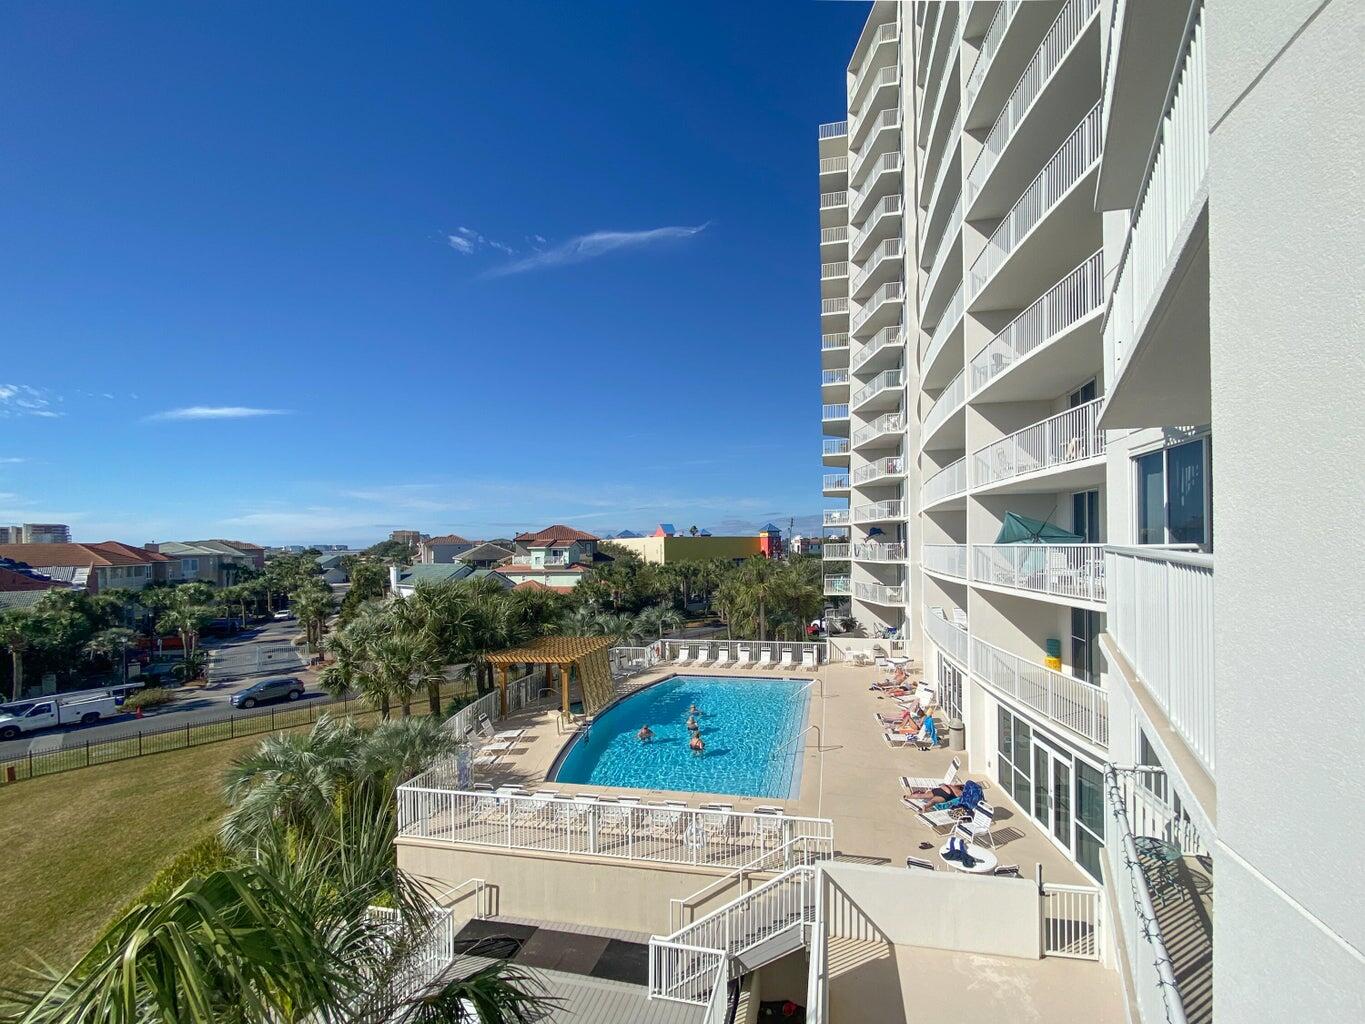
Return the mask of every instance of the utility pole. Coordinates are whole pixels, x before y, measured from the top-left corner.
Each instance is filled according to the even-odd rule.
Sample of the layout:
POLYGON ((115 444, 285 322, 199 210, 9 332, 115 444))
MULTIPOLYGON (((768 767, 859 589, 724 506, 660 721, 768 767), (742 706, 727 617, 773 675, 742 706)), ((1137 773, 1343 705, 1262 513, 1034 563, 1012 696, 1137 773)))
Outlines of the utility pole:
POLYGON ((795 553, 793 549, 794 547, 793 541, 794 535, 794 516, 790 516, 789 521, 787 537, 787 557, 789 561, 795 553))

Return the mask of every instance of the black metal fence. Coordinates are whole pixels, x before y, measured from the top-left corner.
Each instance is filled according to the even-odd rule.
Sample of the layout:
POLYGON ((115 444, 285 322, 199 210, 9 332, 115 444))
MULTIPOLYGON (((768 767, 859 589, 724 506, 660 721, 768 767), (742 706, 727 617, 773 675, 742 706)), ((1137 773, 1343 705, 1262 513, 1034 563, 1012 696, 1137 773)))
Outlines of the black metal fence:
MULTIPOLYGON (((339 716, 375 713, 373 706, 356 698, 328 699, 226 714, 176 725, 169 723, 159 726, 153 724, 113 738, 88 740, 80 745, 0 757, 0 785, 73 770, 159 753, 190 748, 237 738, 308 726, 324 711, 339 716)), ((473 692, 472 686, 454 685, 441 688, 442 703, 473 692)), ((428 699, 423 695, 412 703, 413 713, 424 714, 428 711, 428 699)))

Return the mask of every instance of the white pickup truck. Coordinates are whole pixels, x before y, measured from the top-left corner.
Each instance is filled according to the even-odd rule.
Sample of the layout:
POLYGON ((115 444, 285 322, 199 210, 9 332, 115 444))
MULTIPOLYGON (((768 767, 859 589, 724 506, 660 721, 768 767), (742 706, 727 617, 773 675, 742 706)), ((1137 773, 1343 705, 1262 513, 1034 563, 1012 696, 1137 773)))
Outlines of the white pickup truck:
POLYGON ((23 734, 47 728, 78 723, 87 724, 121 713, 113 696, 105 694, 96 696, 64 701, 56 698, 46 698, 23 705, 9 705, 6 710, 0 712, 0 740, 11 740, 23 734))

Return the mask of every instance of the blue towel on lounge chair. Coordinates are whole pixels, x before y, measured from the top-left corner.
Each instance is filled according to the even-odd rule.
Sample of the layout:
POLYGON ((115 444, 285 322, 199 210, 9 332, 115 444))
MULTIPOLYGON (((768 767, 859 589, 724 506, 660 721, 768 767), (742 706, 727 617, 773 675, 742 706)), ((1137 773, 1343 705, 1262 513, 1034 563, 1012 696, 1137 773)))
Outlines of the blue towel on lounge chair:
POLYGON ((980 785, 974 781, 969 780, 963 784, 963 790, 960 798, 961 806, 973 811, 984 798, 984 794, 980 785))

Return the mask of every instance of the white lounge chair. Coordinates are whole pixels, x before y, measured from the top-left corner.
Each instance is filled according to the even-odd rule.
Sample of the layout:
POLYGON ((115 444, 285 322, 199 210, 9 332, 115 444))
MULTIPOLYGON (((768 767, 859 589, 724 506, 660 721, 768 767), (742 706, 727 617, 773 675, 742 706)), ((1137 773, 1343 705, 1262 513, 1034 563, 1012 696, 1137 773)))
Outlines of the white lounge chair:
POLYGON ((730 651, 728 645, 722 645, 719 649, 713 667, 719 668, 728 666, 730 663, 730 651))
POLYGON ((692 659, 690 647, 686 644, 679 644, 677 654, 673 660, 675 664, 682 666, 689 665, 692 659))
POLYGON ((907 856, 906 861, 907 868, 933 871, 937 871, 937 867, 932 861, 912 856, 907 856))
POLYGON ((954 757, 941 779, 926 777, 915 777, 901 776, 901 782, 903 787, 910 790, 921 789, 933 789, 940 786, 951 785, 956 783, 961 767, 960 758, 954 757))
POLYGON ((734 805, 718 803, 700 804, 698 819, 707 837, 712 840, 725 839, 732 839, 738 835, 739 818, 731 812, 734 805))
POLYGON ((668 837, 674 836, 681 830, 684 811, 688 808, 685 802, 673 800, 667 800, 657 804, 643 804, 643 812, 646 816, 645 821, 647 827, 655 836, 668 837))
POLYGON ((761 649, 761 653, 757 668, 771 668, 775 666, 776 662, 774 649, 764 644, 761 649))
POLYGON ((782 841, 785 812, 778 806, 760 805, 753 808, 753 820, 756 837, 765 847, 770 839, 776 844, 780 845, 782 841))
POLYGON ((598 801, 598 827, 603 830, 624 832, 628 831, 636 808, 641 804, 638 798, 623 797, 615 800, 605 799, 598 801))
POLYGON ((819 664, 817 651, 813 646, 804 650, 802 656, 802 669, 809 671, 818 671, 819 664))
POLYGON ((796 668, 795 656, 796 652, 794 648, 788 647, 782 650, 780 665, 782 669, 790 670, 796 668))
POLYGON ((754 655, 754 648, 747 644, 738 644, 737 666, 748 667, 753 665, 756 659, 754 655))
POLYGON ((968 617, 966 612, 962 609, 954 607, 952 616, 953 622, 959 628, 964 629, 968 629, 968 617))
POLYGON ((479 714, 477 721, 478 731, 486 738, 498 741, 510 741, 521 737, 526 729, 517 729, 497 731, 487 714, 479 714))
POLYGON ((713 659, 711 645, 699 645, 697 649, 698 655, 696 663, 697 667, 710 666, 713 659))
POLYGON ((885 730, 883 734, 884 739, 891 747, 904 747, 912 745, 919 746, 921 738, 926 734, 923 726, 917 733, 903 733, 890 729, 885 730))

